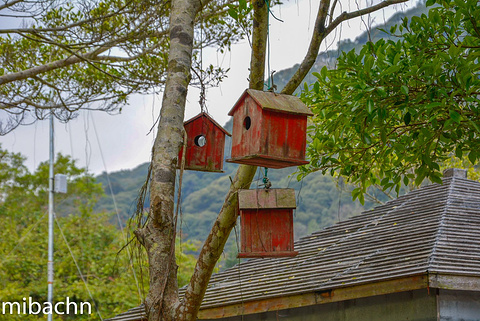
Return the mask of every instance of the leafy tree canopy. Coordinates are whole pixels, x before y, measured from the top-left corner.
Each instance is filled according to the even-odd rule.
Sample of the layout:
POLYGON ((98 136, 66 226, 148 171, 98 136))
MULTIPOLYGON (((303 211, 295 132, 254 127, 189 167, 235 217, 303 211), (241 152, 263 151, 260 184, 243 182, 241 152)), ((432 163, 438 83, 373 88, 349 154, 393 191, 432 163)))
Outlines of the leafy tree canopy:
MULTIPOLYGON (((77 111, 82 108, 97 109, 112 112, 127 103, 129 94, 159 92, 165 83, 169 43, 169 19, 171 2, 164 0, 88 0, 77 2, 58 0, 41 0, 37 1, 21 0, 10 1, 2 0, 0 4, 0 15, 7 18, 11 28, 0 28, 0 112, 4 114, 0 127, 0 134, 5 134, 20 124, 43 118, 53 110, 58 119, 65 121, 75 116, 77 111)), ((222 80, 225 70, 207 65, 201 70, 199 49, 208 46, 215 46, 222 50, 228 49, 232 43, 244 36, 249 27, 248 14, 231 16, 229 12, 235 0, 203 1, 203 8, 196 21, 199 32, 195 34, 194 70, 197 76, 193 84, 201 82, 205 85, 222 80)))
POLYGON ((362 203, 368 186, 379 185, 383 190, 394 189, 398 192, 402 184, 420 185, 425 179, 435 182, 441 182, 441 164, 453 157, 460 159, 466 158, 474 165, 480 157, 480 8, 478 0, 428 0, 426 5, 431 7, 427 15, 405 19, 401 25, 392 27, 389 33, 396 36, 399 40, 380 40, 374 43, 368 43, 358 52, 352 51, 342 54, 335 70, 322 69, 320 73, 316 73, 317 82, 310 87, 306 86, 302 97, 315 113, 308 153, 311 163, 303 168, 303 176, 314 171, 332 172, 346 177, 358 186, 352 193, 353 198, 359 198, 362 203))

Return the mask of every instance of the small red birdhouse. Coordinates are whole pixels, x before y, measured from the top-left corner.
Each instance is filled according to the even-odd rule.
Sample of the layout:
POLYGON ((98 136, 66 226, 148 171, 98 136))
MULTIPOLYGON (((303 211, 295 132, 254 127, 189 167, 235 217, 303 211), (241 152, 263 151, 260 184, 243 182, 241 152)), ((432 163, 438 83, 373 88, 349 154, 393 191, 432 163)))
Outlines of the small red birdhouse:
MULTIPOLYGON (((185 169, 201 171, 222 172, 223 167, 225 139, 225 135, 232 136, 225 129, 216 122, 207 114, 203 112, 184 123, 184 127, 187 134, 187 138, 185 160, 185 169)), ((179 155, 178 167, 180 168, 182 160, 183 148, 181 148, 179 155)))
POLYGON ((305 159, 307 117, 314 114, 302 103, 298 97, 255 90, 247 89, 236 103, 229 113, 233 118, 232 146, 230 162, 273 168, 281 168, 302 165, 308 163, 305 159))
POLYGON ((294 250, 293 223, 293 211, 296 207, 295 197, 295 193, 293 189, 259 189, 257 190, 240 190, 238 194, 238 203, 241 225, 241 251, 238 255, 239 258, 266 257, 288 257, 295 256, 299 253, 294 250))

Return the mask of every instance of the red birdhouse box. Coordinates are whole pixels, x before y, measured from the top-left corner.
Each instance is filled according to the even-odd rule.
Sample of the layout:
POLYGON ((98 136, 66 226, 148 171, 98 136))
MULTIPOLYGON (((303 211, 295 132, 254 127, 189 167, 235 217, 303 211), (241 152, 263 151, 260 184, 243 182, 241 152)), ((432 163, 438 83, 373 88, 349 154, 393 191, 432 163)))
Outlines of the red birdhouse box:
POLYGON ((298 97, 255 90, 247 89, 243 94, 229 113, 233 118, 232 146, 230 162, 273 168, 281 168, 302 165, 308 163, 305 159, 307 117, 314 114, 302 103, 298 97))
POLYGON ((240 220, 241 224, 241 251, 237 256, 241 258, 264 257, 288 257, 295 256, 299 253, 294 250, 293 223, 293 211, 296 207, 295 197, 295 193, 293 189, 262 189, 260 190, 240 190, 238 194, 240 220))
MULTIPOLYGON (((232 136, 225 129, 216 122, 207 114, 203 112, 184 123, 184 126, 187 136, 185 160, 185 169, 191 170, 217 172, 223 172, 223 167, 225 139, 225 135, 232 136)), ((180 168, 182 160, 183 148, 179 152, 179 158, 178 167, 180 168)))

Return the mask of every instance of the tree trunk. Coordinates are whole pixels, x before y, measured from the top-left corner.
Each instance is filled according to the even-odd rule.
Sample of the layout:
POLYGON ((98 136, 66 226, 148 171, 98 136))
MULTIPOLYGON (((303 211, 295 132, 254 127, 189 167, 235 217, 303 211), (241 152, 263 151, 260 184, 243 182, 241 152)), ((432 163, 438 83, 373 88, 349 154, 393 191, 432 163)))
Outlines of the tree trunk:
POLYGON ((150 289, 145 302, 147 315, 149 320, 175 320, 175 310, 179 303, 177 279, 177 266, 175 260, 175 245, 176 227, 174 215, 174 195, 176 171, 179 150, 183 142, 184 132, 183 126, 185 106, 188 85, 191 77, 190 72, 192 58, 194 27, 194 20, 201 6, 199 0, 173 0, 170 19, 170 48, 167 75, 167 80, 163 97, 158 133, 153 147, 152 166, 150 185, 151 204, 148 221, 145 227, 136 231, 136 236, 146 249, 149 263, 150 289))
MULTIPOLYGON (((184 297, 177 311, 177 321, 185 321, 196 320, 198 312, 205 294, 211 275, 215 266, 223 251, 226 242, 237 220, 237 193, 239 189, 248 189, 254 177, 257 166, 241 165, 238 169, 229 190, 224 203, 208 237, 203 246, 192 277, 187 289, 184 297)), ((268 7, 264 1, 257 1, 253 3, 254 7, 254 15, 252 41, 252 50, 249 88, 263 90, 264 80, 266 44, 268 29, 268 7)))

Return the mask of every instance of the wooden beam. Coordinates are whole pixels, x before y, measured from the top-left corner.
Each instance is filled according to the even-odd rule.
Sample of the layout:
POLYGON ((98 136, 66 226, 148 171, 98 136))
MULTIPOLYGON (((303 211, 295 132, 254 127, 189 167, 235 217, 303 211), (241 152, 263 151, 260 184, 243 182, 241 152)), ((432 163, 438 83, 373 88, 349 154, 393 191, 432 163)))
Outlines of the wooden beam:
POLYGON ((442 274, 429 274, 429 284, 431 288, 437 288, 451 290, 478 291, 480 291, 480 277, 476 276, 465 276, 442 274))
POLYGON ((428 276, 424 274, 415 276, 360 285, 350 287, 340 288, 319 292, 313 292, 269 299, 258 301, 247 302, 226 306, 209 308, 200 310, 198 317, 203 320, 214 319, 266 312, 306 306, 336 302, 360 298, 414 290, 428 288, 428 276))

